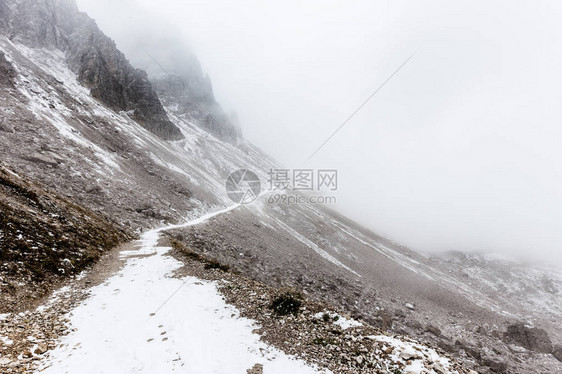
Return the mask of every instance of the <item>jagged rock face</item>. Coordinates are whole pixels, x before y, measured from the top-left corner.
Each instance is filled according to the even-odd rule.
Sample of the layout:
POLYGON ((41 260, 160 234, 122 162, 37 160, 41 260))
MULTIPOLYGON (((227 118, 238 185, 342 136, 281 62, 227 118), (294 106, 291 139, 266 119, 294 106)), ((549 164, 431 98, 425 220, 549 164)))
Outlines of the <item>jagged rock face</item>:
POLYGON ((124 52, 135 65, 143 68, 148 74, 150 80, 166 110, 179 117, 197 126, 218 139, 234 144, 241 137, 241 133, 234 118, 227 116, 215 98, 210 77, 204 73, 200 62, 181 36, 181 31, 160 22, 149 18, 150 22, 145 27, 136 29, 133 25, 126 37, 122 35, 118 41, 124 52))
POLYGON ((131 117, 148 130, 165 139, 172 140, 183 138, 181 132, 168 118, 145 72, 134 68, 116 46, 114 42, 101 32, 94 21, 85 14, 78 11, 74 0, 8 0, 8 4, 1 7, 0 12, 6 17, 2 26, 12 39, 34 47, 56 48, 65 52, 70 66, 78 76, 79 82, 91 89, 92 95, 112 109, 127 111, 131 117))
POLYGON ((68 44, 67 37, 77 25, 76 18, 78 11, 76 4, 71 0, 42 0, 38 1, 28 0, 6 0, 9 11, 9 17, 7 21, 10 32, 10 39, 23 42, 28 45, 36 48, 45 47, 53 47, 63 50, 68 44))
POLYGON ((172 110, 176 114, 184 116, 195 121, 199 127, 221 140, 233 143, 238 139, 239 133, 228 117, 223 111, 221 107, 215 100, 210 81, 208 77, 201 79, 195 80, 176 74, 166 74, 151 78, 153 84, 164 105, 172 110))
POLYGON ((100 32, 90 34, 88 43, 72 43, 69 50, 69 59, 71 66, 78 74, 78 78, 81 83, 90 88, 92 95, 115 110, 131 111, 131 117, 150 131, 166 139, 181 139, 182 135, 178 128, 169 121, 157 95, 153 89, 146 72, 132 67, 121 52, 117 50, 115 44, 100 32))

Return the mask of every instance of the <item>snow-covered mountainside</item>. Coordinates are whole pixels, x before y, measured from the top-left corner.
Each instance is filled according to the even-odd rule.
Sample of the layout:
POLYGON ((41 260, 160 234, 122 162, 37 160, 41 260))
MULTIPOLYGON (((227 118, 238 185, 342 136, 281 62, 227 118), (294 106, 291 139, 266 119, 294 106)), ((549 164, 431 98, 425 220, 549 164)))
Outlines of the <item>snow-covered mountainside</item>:
MULTIPOLYGON (((253 170, 265 183, 269 169, 277 167, 275 161, 244 139, 228 124, 212 121, 220 111, 214 98, 197 106, 185 91, 190 86, 188 75, 175 82, 173 75, 150 79, 146 73, 132 67, 114 45, 71 0, 12 0, 0 2, 0 160, 18 173, 37 181, 131 234, 171 225, 165 235, 198 254, 212 258, 269 287, 288 286, 302 290, 306 298, 333 306, 390 334, 397 334, 397 338, 388 338, 382 350, 408 343, 405 335, 450 354, 467 367, 481 372, 562 372, 562 327, 559 322, 562 315, 562 276, 553 270, 534 268, 460 254, 442 258, 427 257, 377 235, 322 205, 306 204, 285 205, 268 203, 267 196, 192 226, 184 223, 232 205, 225 191, 225 180, 231 172, 244 168, 253 170)), ((154 271, 165 290, 153 289, 155 293, 170 291, 180 280, 166 278, 178 264, 152 241, 128 262, 120 276, 151 282, 141 270, 154 271), (142 258, 149 252, 159 257, 142 258)), ((72 322, 79 330, 65 338, 68 345, 83 337, 94 309, 116 288, 132 287, 117 276, 92 292, 92 298, 79 306, 72 322)), ((224 312, 212 312, 214 308, 231 308, 223 304, 210 283, 199 285, 189 283, 182 298, 200 297, 201 311, 211 321, 227 318, 224 312)), ((337 334, 298 343, 315 351, 330 352, 323 360, 343 360, 336 342, 341 331, 337 334)), ((180 347, 171 345, 190 325, 181 325, 175 312, 169 312, 177 331, 167 331, 173 336, 160 353, 180 366, 185 358, 175 361, 174 350, 193 349, 192 342, 180 347)), ((422 364, 434 353, 416 357, 412 352, 410 372, 449 372, 422 364)), ((373 343, 371 338, 368 352, 359 352, 352 370, 326 365, 336 372, 362 372, 373 343)), ((70 369, 81 360, 66 361, 69 347, 53 352, 51 372, 55 372, 59 359, 70 369)), ((228 325, 251 340, 251 322, 244 320, 228 325)), ((113 319, 118 317, 118 304, 107 305, 113 319)), ((151 336, 140 334, 130 338, 149 339, 160 331, 155 326, 151 336)), ((263 347, 259 341, 244 342, 256 351, 263 347)), ((279 363, 286 359, 285 353, 275 351, 279 363)), ((222 337, 210 334, 208 344, 222 337)), ((396 349, 396 360, 406 348, 396 349)), ((298 354, 289 347, 284 347, 289 354, 298 354)), ((258 359, 249 353, 247 362, 258 359)), ((419 352, 429 348, 412 348, 419 352)))
POLYGON ((155 225, 167 219, 180 219, 198 206, 222 204, 228 201, 224 188, 224 181, 232 170, 249 167, 265 170, 274 164, 255 147, 243 141, 237 146, 222 142, 201 129, 195 124, 170 113, 170 117, 182 132, 183 139, 173 142, 165 140, 143 128, 124 111, 116 112, 108 108, 94 98, 88 89, 79 83, 75 74, 68 66, 63 52, 56 49, 34 49, 2 37, 0 44, 7 63, 15 72, 14 81, 3 88, 2 129, 2 161, 22 169, 28 174, 93 208, 104 212, 134 229, 148 225, 155 225))

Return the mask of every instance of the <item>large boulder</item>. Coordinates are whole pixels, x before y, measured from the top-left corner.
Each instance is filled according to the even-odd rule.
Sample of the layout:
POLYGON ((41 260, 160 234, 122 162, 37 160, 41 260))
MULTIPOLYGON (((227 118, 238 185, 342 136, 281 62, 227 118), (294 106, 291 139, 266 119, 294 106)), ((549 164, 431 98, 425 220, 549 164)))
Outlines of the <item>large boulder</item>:
POLYGON ((507 368, 507 366, 506 362, 500 360, 488 358, 487 358, 482 361, 483 365, 489 367, 492 372, 498 373, 502 373, 506 372, 507 368))
POLYGON ((0 85, 9 86, 13 86, 14 82, 14 79, 17 75, 16 71, 10 62, 7 60, 4 52, 0 51, 0 85))
POLYGON ((52 166, 56 166, 60 163, 59 162, 56 158, 49 154, 45 154, 37 152, 34 152, 24 157, 27 160, 35 163, 44 164, 52 166))
POLYGON ((562 362, 562 346, 558 345, 557 345, 555 346, 554 347, 552 353, 556 359, 562 362))
POLYGON ((436 336, 440 336, 441 334, 441 330, 437 327, 433 325, 429 324, 425 327, 425 332, 427 332, 432 334, 436 336))
POLYGON ((517 343, 523 347, 536 352, 545 353, 552 353, 553 349, 552 343, 546 331, 539 328, 531 328, 522 323, 517 323, 507 327, 507 330, 505 336, 507 340, 517 343))

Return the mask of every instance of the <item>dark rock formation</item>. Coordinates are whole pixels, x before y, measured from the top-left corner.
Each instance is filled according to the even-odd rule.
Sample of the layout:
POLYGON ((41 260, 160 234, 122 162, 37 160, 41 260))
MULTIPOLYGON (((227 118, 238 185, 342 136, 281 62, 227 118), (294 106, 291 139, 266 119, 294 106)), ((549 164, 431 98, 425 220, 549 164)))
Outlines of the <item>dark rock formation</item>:
POLYGON ((225 113, 215 98, 210 77, 204 73, 199 61, 180 36, 181 31, 170 28, 168 24, 162 24, 151 19, 150 24, 140 29, 132 28, 129 38, 136 42, 123 41, 124 51, 136 65, 143 67, 148 73, 151 81, 160 99, 167 109, 201 128, 218 139, 235 144, 237 139, 241 134, 236 117, 225 113))
POLYGON ((394 315, 397 317, 401 318, 405 318, 406 316, 406 312, 405 314, 404 310, 398 308, 396 309, 395 310, 394 315))
POLYGON ((476 359, 477 360, 481 360, 482 356, 482 354, 480 350, 467 341, 463 339, 459 340, 455 340, 455 347, 464 350, 467 355, 472 357, 476 359))
POLYGON ((562 346, 557 345, 555 346, 554 347, 552 353, 554 357, 558 360, 562 362, 562 346))
POLYGON ((13 86, 14 79, 17 73, 11 64, 6 58, 4 52, 0 51, 0 85, 7 86, 13 86))
POLYGON ((157 92, 163 103, 167 106, 173 107, 178 115, 185 115, 196 123, 202 129, 221 140, 234 143, 239 135, 235 126, 216 101, 208 77, 203 81, 207 84, 193 84, 193 79, 175 74, 160 75, 151 79, 157 92))
POLYGON ((11 39, 35 47, 57 48, 65 52, 70 67, 78 76, 79 81, 91 90, 92 95, 112 109, 127 111, 131 117, 148 130, 167 140, 182 139, 182 133, 168 118, 145 72, 132 66, 122 53, 118 50, 114 42, 101 32, 94 21, 78 10, 74 0, 10 0, 0 8, 0 13, 6 16, 1 26, 11 39))
POLYGON ((530 328, 521 323, 517 323, 509 326, 505 335, 506 339, 514 342, 529 350, 542 353, 551 353, 553 349, 552 343, 546 331, 538 328, 530 328))
POLYGON ((436 336, 440 336, 441 334, 441 330, 437 327, 433 325, 430 324, 425 327, 425 331, 432 334, 436 336))
POLYGON ((507 364, 504 362, 499 360, 488 358, 487 358, 482 361, 484 365, 488 367, 494 372, 498 373, 502 373, 506 372, 507 368, 507 364))
POLYGON ((116 2, 115 10, 139 21, 129 24, 119 32, 117 43, 120 48, 134 65, 140 67, 147 72, 150 80, 165 107, 169 111, 221 140, 236 144, 236 140, 242 135, 236 114, 225 114, 219 103, 215 99, 210 77, 204 73, 200 62, 185 42, 182 31, 176 28, 167 21, 159 19, 136 8, 131 9, 125 2, 116 2))
POLYGON ((15 131, 14 127, 9 123, 7 122, 5 117, 1 117, 0 120, 0 131, 6 132, 9 133, 14 133, 15 131))

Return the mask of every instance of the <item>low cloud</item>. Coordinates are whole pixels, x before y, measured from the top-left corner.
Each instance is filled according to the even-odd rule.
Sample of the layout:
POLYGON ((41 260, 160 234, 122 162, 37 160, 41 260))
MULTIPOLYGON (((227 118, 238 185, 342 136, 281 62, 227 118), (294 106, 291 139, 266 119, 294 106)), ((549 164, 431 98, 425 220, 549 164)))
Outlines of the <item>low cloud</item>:
POLYGON ((78 0, 79 6, 90 14, 128 55, 139 55, 138 33, 174 35, 171 45, 183 43, 193 51, 212 78, 217 99, 229 110, 237 110, 245 136, 289 167, 304 167, 304 161, 403 60, 416 51, 413 60, 305 166, 337 168, 340 176, 339 209, 374 230, 415 249, 429 252, 458 249, 472 251, 499 252, 507 255, 562 264, 562 148, 559 143, 562 138, 562 90, 562 50, 558 46, 562 37, 561 5, 553 2, 461 1, 453 2, 441 0, 381 2, 307 1, 267 2, 244 0, 235 3, 226 1, 129 0, 118 2, 103 0, 78 0))

